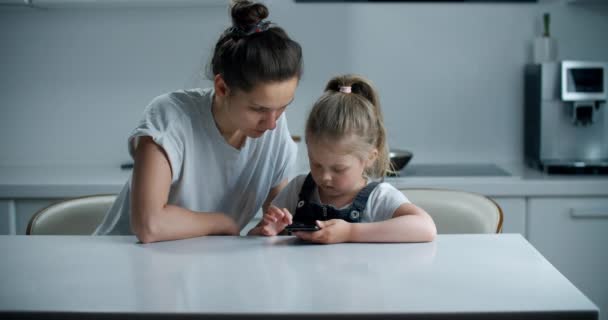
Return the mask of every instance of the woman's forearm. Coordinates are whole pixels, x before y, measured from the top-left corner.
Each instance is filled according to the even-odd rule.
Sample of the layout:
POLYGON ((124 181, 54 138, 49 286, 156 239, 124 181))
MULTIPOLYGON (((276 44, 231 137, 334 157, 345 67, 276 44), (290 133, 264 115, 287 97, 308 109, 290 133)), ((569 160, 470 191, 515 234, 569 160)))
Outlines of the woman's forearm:
POLYGON ((226 215, 219 213, 199 213, 180 207, 167 204, 173 174, 168 157, 162 148, 155 143, 151 138, 146 136, 140 138, 136 151, 130 198, 131 220, 131 229, 142 243, 182 239, 215 234, 238 234, 238 229, 234 221, 226 215))
POLYGON ((233 220, 224 214, 220 213, 198 213, 176 206, 168 205, 153 213, 149 212, 145 215, 133 213, 131 223, 134 232, 138 238, 143 243, 183 239, 209 235, 238 235, 238 228, 233 220), (138 216, 146 218, 141 219, 137 219, 138 216))

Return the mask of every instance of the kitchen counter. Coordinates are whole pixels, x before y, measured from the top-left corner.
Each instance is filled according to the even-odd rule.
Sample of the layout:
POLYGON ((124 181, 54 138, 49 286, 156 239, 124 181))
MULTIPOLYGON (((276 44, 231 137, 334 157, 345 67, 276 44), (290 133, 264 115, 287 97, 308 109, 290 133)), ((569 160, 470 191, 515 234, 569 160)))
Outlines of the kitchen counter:
POLYGON ((135 237, 123 236, 92 237, 86 236, 0 236, 0 250, 4 255, 0 262, 0 318, 77 319, 89 317, 103 319, 126 318, 142 319, 146 318, 161 319, 235 318, 276 319, 282 318, 313 319, 345 318, 352 319, 512 319, 598 319, 598 308, 519 234, 496 235, 440 235, 431 243, 350 243, 330 245, 314 245, 302 242, 293 237, 205 237, 141 245, 135 237))
MULTIPOLYGON (((461 165, 456 164, 432 165, 424 167, 415 174, 397 177, 387 177, 386 181, 400 188, 444 188, 464 190, 494 196, 608 196, 608 176, 550 175, 526 167, 522 164, 497 164, 461 165), (492 174, 491 165, 499 169, 495 175, 492 174), (466 168, 459 173, 457 167, 466 168), (432 174, 443 170, 445 174, 432 174)), ((131 170, 122 170, 118 167, 106 166, 0 166, 0 199, 37 198, 53 198, 72 197, 93 194, 118 193, 131 174, 131 170)), ((417 164, 411 164, 404 172, 416 168, 417 164)))
MULTIPOLYGON (((490 196, 588 196, 608 196, 608 175, 548 175, 539 170, 530 168, 522 164, 506 163, 496 165, 483 163, 479 164, 466 164, 462 165, 446 164, 443 170, 440 165, 427 165, 418 170, 412 170, 415 174, 407 176, 408 166, 404 169, 400 177, 389 177, 385 180, 398 188, 441 188, 456 189, 474 192, 490 196), (439 171, 447 171, 446 175, 430 174, 430 167, 437 167, 439 171), (462 168, 462 173, 458 173, 458 167, 462 168)), ((412 164, 412 169, 417 165, 412 164)))
POLYGON ((25 198, 54 198, 73 197, 94 194, 114 194, 119 192, 131 175, 131 170, 123 170, 116 166, 104 166, 82 165, 80 166, 0 166, 0 198, 10 199, 25 198))

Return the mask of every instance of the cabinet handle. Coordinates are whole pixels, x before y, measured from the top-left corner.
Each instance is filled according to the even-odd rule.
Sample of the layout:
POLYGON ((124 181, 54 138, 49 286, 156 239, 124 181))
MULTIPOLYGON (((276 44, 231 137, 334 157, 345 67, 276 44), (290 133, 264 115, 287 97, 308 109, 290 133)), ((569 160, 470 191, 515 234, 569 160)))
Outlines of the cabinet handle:
POLYGON ((597 208, 595 209, 570 209, 570 214, 572 218, 587 219, 604 218, 608 218, 608 209, 602 208, 597 208))

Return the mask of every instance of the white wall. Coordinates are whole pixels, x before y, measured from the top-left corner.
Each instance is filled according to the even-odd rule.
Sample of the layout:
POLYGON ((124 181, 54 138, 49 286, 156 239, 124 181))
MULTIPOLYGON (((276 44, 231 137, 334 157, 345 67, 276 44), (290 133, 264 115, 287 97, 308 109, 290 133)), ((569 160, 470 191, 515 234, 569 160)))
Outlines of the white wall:
MULTIPOLYGON (((555 2, 544 4, 388 4, 310 4, 275 0, 267 2, 271 9, 271 19, 282 25, 304 47, 305 73, 294 103, 287 112, 292 133, 302 134, 306 113, 328 79, 337 73, 354 72, 368 76, 380 89, 391 146, 414 150, 414 162, 466 162, 517 161, 522 159, 522 111, 523 65, 531 59, 530 45, 539 28, 541 13, 551 11, 553 35, 558 39, 559 59, 587 59, 608 61, 608 6, 576 6, 555 2)), ((193 8, 70 8, 41 10, 0 7, 0 165, 32 164, 117 164, 129 160, 126 148, 126 137, 137 122, 146 104, 156 95, 180 88, 209 85, 201 74, 219 34, 229 23, 227 10, 217 7, 193 8)))

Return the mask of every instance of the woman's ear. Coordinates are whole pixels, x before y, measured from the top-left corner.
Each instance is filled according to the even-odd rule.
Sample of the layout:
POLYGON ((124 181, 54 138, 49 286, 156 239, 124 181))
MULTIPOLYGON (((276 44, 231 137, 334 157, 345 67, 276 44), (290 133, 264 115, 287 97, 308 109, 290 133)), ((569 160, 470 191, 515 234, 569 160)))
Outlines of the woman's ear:
POLYGON ((215 94, 221 97, 223 97, 228 96, 230 92, 229 88, 223 78, 220 74, 216 74, 214 78, 214 84, 215 94))

